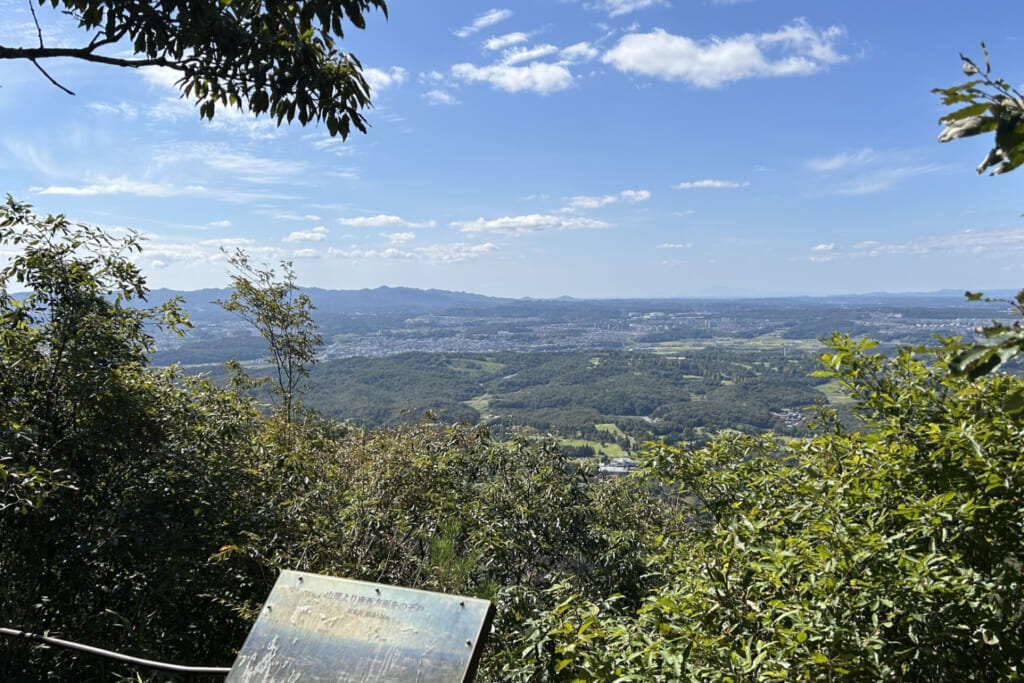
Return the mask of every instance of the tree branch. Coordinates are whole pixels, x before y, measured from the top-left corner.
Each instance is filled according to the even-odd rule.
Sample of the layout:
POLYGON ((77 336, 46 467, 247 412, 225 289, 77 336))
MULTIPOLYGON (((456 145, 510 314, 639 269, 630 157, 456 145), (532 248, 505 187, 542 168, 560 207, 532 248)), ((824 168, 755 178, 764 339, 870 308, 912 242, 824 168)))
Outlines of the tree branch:
MULTIPOLYGON (((73 96, 76 94, 58 82, 33 58, 29 59, 43 75, 54 85, 65 92, 73 96)), ((32 1, 29 0, 29 7, 37 32, 39 43, 39 49, 44 49, 44 43, 40 25, 32 1)))
POLYGON ((144 59, 128 59, 112 57, 93 53, 91 47, 83 48, 16 48, 0 46, 0 59, 25 59, 34 62, 38 59, 53 58, 73 58, 101 64, 130 68, 137 68, 147 66, 162 66, 178 70, 184 71, 185 67, 182 63, 170 61, 163 57, 144 59))
POLYGON ((52 84, 68 94, 74 96, 75 93, 55 80, 35 59, 30 59, 31 62, 52 84))
POLYGON ((36 28, 39 42, 39 47, 43 49, 44 44, 40 25, 38 21, 36 13, 34 9, 34 5, 31 0, 28 2, 30 10, 36 28))

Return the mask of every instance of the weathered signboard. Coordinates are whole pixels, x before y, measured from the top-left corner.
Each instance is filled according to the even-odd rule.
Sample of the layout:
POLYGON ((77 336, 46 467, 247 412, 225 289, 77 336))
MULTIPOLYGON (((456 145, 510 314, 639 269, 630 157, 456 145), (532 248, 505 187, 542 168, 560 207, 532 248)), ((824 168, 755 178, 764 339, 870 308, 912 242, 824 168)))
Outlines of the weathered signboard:
POLYGON ((493 615, 493 605, 483 600, 283 570, 226 679, 228 683, 275 681, 280 682, 426 682, 440 683, 472 681, 484 639, 493 615))

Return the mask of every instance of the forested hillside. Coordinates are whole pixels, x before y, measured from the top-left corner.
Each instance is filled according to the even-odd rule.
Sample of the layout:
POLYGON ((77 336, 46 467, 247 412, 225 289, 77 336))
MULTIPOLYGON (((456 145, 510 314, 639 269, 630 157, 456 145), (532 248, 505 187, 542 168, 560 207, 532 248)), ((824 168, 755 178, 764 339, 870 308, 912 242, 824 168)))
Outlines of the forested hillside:
POLYGON ((754 432, 772 429, 787 432, 781 412, 811 407, 826 397, 814 387, 826 381, 810 376, 816 362, 811 354, 785 355, 779 352, 734 352, 713 350, 694 351, 683 358, 612 351, 582 351, 547 353, 443 354, 414 353, 380 358, 351 358, 321 363, 313 373, 308 403, 332 418, 375 426, 415 422, 428 410, 447 420, 466 420, 504 429, 520 426, 569 438, 604 439, 596 425, 613 423, 636 443, 655 438, 695 441, 727 427, 754 432))
MULTIPOLYGON (((550 439, 498 436, 488 428, 431 421, 399 427, 363 428, 335 421, 303 404, 302 386, 317 331, 288 271, 239 269, 235 302, 269 342, 276 371, 264 381, 233 362, 223 383, 149 366, 152 323, 188 333, 175 301, 154 307, 127 305, 147 297, 143 275, 124 257, 138 245, 56 217, 36 218, 28 207, 8 199, 0 223, 0 239, 22 250, 3 271, 0 395, 0 618, 4 623, 165 661, 229 665, 280 569, 287 568, 485 597, 498 608, 479 677, 491 681, 583 680, 1012 679, 1024 654, 1020 482, 1024 474, 1019 420, 1024 381, 1012 376, 957 377, 946 371, 951 359, 978 352, 949 341, 936 348, 877 353, 870 342, 833 336, 818 381, 840 381, 860 425, 852 432, 823 408, 807 436, 792 439, 727 431, 697 449, 662 441, 642 446, 638 473, 621 477, 598 477, 594 463, 573 461, 550 439), (28 297, 6 294, 15 280, 32 286, 28 297)), ((801 378, 809 360, 710 352, 679 358, 616 352, 529 354, 395 356, 386 365, 358 359, 335 364, 324 376, 357 392, 402 388, 428 401, 426 385, 440 381, 453 406, 489 387, 499 394, 480 408, 539 415, 575 404, 587 421, 609 414, 664 420, 695 405, 729 405, 750 424, 757 405, 800 404, 817 393, 801 378)), ((0 675, 5 679, 138 680, 136 671, 76 653, 39 649, 28 641, 0 640, 0 675)))

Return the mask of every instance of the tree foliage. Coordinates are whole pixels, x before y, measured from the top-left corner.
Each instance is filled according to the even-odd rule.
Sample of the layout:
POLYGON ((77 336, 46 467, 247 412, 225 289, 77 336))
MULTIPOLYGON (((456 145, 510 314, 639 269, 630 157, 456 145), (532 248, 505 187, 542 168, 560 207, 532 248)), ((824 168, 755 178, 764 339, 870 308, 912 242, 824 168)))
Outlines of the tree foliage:
POLYGON ((299 402, 299 393, 309 375, 309 369, 317 360, 317 350, 323 341, 312 315, 314 307, 308 296, 299 290, 296 274, 290 262, 281 262, 282 274, 280 280, 272 268, 254 266, 245 252, 239 249, 229 256, 228 260, 234 271, 231 277, 232 293, 227 300, 216 302, 228 311, 236 313, 249 323, 266 341, 273 369, 273 392, 280 400, 279 409, 286 423, 290 423, 299 402))
POLYGON ((946 365, 959 348, 948 344, 936 350, 903 350, 893 358, 872 351, 872 344, 834 336, 824 373, 841 380, 858 403, 864 431, 848 432, 825 415, 818 436, 785 442, 768 437, 724 435, 697 453, 663 443, 649 447, 645 471, 688 497, 693 507, 682 543, 657 558, 659 584, 637 609, 625 607, 613 596, 594 602, 564 590, 555 609, 537 615, 527 642, 553 653, 554 680, 759 680, 1018 680, 1024 655, 1021 521, 1024 517, 1020 480, 1024 470, 1024 448, 1017 419, 999 407, 1005 398, 1021 389, 1021 379, 1003 376, 974 381, 948 374, 946 365))
MULTIPOLYGON (((236 492, 266 486, 257 460, 258 413, 248 398, 198 379, 178 378, 174 372, 147 369, 153 323, 181 330, 187 325, 174 301, 155 307, 146 305, 146 282, 130 258, 140 247, 136 234, 116 239, 91 226, 72 223, 62 216, 37 217, 30 208, 9 198, 0 211, 0 245, 19 249, 0 273, 0 597, 0 622, 31 630, 70 634, 87 642, 157 657, 180 652, 185 642, 199 655, 218 653, 245 632, 229 608, 208 597, 222 590, 227 596, 253 581, 228 580, 209 560, 219 546, 259 520, 253 500, 236 492)), ((49 670, 56 678, 90 679, 95 668, 66 668, 78 658, 63 653, 37 660, 24 644, 0 642, 0 679, 27 680, 49 670)))
POLYGON ((979 174, 991 168, 991 175, 997 175, 1014 170, 1024 163, 1024 95, 1002 78, 992 78, 989 55, 986 45, 982 43, 984 58, 984 70, 972 60, 961 53, 962 69, 969 80, 961 84, 947 88, 935 88, 933 92, 942 95, 942 105, 958 107, 956 110, 941 117, 938 122, 945 126, 938 138, 939 142, 947 142, 956 139, 994 132, 995 144, 976 170, 979 174))
MULTIPOLYGON (((990 60, 987 46, 983 42, 984 69, 961 53, 962 68, 969 81, 947 88, 937 88, 932 91, 942 96, 942 105, 959 107, 954 111, 941 117, 938 122, 945 127, 937 139, 942 142, 994 132, 994 145, 976 170, 980 174, 991 168, 991 176, 1016 170, 1024 161, 1024 95, 1002 78, 992 77, 990 60)), ((973 345, 963 351, 951 364, 951 371, 971 377, 980 377, 992 371, 1024 350, 1024 329, 1018 320, 1010 324, 995 322, 978 330, 989 341, 973 345)), ((1003 301, 1008 304, 1010 311, 1019 317, 1024 311, 1024 289, 1011 300, 985 298, 984 301, 1003 301)), ((967 291, 967 300, 983 300, 983 294, 967 291)), ((1013 399, 1019 410, 1024 410, 1024 395, 1013 399)))
POLYGON ((40 6, 50 5, 75 18, 80 28, 92 37, 83 46, 45 46, 39 29, 39 46, 0 46, 0 59, 23 59, 32 62, 53 82, 66 91, 38 64, 42 59, 71 58, 120 67, 158 66, 172 69, 180 75, 177 85, 184 96, 194 97, 202 117, 212 119, 218 106, 237 107, 256 115, 267 113, 279 123, 296 119, 302 124, 324 121, 330 134, 346 137, 353 128, 365 133, 368 124, 360 111, 370 105, 370 90, 357 57, 338 49, 346 22, 357 28, 365 28, 367 14, 375 8, 387 15, 385 0, 306 0, 284 3, 249 0, 186 2, 178 0, 156 4, 148 0, 37 0, 40 6), (135 56, 123 56, 126 49, 135 56))

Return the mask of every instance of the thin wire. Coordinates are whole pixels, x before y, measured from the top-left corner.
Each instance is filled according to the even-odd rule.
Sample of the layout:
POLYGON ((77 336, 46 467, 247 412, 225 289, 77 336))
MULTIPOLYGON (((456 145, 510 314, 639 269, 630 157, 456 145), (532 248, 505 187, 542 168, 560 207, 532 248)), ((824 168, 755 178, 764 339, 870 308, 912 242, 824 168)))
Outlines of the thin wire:
POLYGON ((0 627, 0 634, 15 638, 19 638, 80 651, 152 669, 177 673, 204 675, 228 675, 232 669, 223 667, 193 667, 172 664, 139 658, 107 650, 60 639, 8 628, 0 627))

